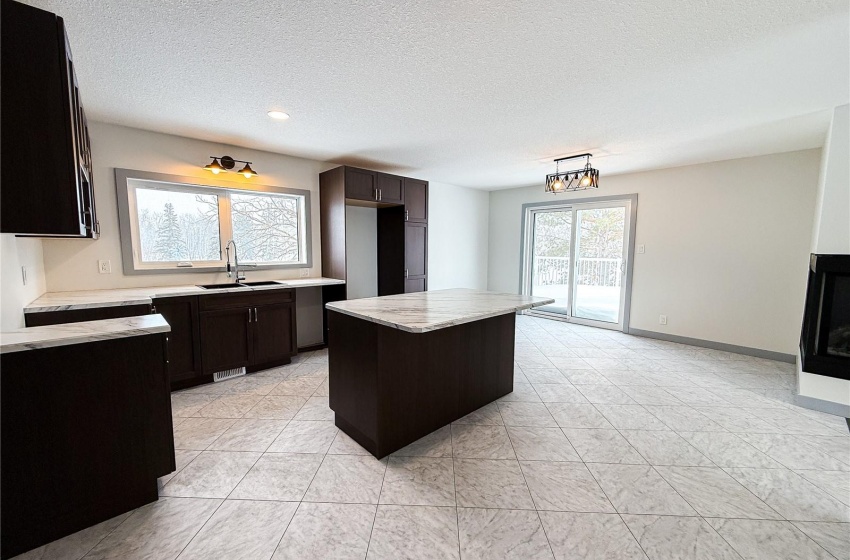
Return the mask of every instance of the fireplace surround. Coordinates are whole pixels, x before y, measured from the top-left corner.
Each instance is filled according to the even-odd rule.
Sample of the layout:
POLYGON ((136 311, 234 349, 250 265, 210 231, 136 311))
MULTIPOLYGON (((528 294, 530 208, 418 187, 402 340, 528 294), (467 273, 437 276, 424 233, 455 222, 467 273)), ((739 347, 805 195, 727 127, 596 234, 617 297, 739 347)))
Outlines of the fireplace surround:
POLYGON ((810 260, 808 284, 800 347, 803 372, 850 380, 850 255, 824 255, 812 254, 810 260))

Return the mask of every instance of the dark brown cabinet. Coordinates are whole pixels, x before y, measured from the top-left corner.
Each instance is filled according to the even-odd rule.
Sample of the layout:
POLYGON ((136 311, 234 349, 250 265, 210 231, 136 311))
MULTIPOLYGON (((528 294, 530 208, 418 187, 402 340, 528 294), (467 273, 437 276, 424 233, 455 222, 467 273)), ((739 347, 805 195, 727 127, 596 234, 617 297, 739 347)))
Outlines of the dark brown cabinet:
POLYGON ((406 223, 404 236, 405 252, 405 292, 425 291, 427 287, 426 275, 427 271, 427 224, 421 223, 406 223), (416 280, 421 282, 414 282, 416 280))
POLYGON ((200 323, 201 357, 204 374, 210 374, 225 370, 245 367, 251 371, 288 363, 296 352, 295 291, 290 289, 279 289, 242 294, 220 294, 200 297, 200 323))
POLYGON ((409 222, 427 222, 427 207, 428 183, 419 179, 404 178, 404 196, 405 220, 409 222))
MULTIPOLYGON (((365 206, 377 209, 377 250, 378 280, 377 291, 379 296, 427 290, 427 251, 428 181, 346 166, 342 166, 320 173, 320 200, 322 267, 323 276, 345 280, 347 275, 346 240, 346 206, 365 206)), ((346 298, 345 287, 324 298, 326 302, 346 298)))
POLYGON ((404 185, 405 178, 399 176, 382 173, 378 173, 377 176, 378 201, 383 203, 404 204, 404 185))
POLYGON ((0 460, 0 548, 6 559, 157 500, 158 478, 175 470, 172 413, 165 361, 165 333, 156 333, 9 353, 0 356, 0 428, 3 450, 0 460))
POLYGON ((254 354, 253 361, 258 364, 264 364, 286 359, 295 353, 294 331, 288 326, 294 324, 294 307, 292 303, 281 303, 277 304, 259 306, 255 308, 254 317, 254 354))
POLYGON ((168 344, 167 353, 169 378, 172 389, 187 387, 201 382, 204 374, 202 370, 200 348, 200 329, 198 317, 198 296, 187 296, 185 297, 170 297, 154 299, 152 312, 161 314, 172 328, 167 337, 168 344))
POLYGON ((354 200, 369 201, 377 201, 376 172, 350 167, 345 167, 345 198, 354 200))
POLYGON ((253 329, 251 324, 253 309, 245 307, 231 309, 223 309, 201 312, 200 317, 201 349, 203 369, 204 373, 210 374, 221 371, 249 366, 252 358, 253 329))
POLYGON ((52 13, 10 0, 2 0, 1 23, 0 72, 3 76, 3 92, 0 98, 0 118, 2 125, 0 157, 6 164, 0 167, 0 192, 3 202, 0 212, 0 232, 34 236, 96 238, 99 234, 99 225, 96 217, 89 135, 70 48, 63 20, 52 13))

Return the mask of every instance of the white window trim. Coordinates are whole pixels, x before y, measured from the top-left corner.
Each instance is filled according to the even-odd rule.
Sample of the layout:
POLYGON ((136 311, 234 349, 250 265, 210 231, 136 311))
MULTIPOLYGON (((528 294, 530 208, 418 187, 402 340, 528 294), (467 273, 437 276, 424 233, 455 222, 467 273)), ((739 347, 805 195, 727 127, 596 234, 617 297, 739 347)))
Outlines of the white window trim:
POLYGON ((255 194, 282 194, 300 198, 298 228, 299 242, 299 262, 257 263, 246 261, 239 263, 252 265, 252 270, 305 268, 312 267, 312 241, 310 190, 231 182, 217 179, 178 176, 115 168, 115 173, 122 255, 123 270, 126 275, 207 272, 221 272, 225 270, 225 257, 224 246, 232 236, 232 225, 230 211, 230 194, 239 191, 255 194), (187 261, 146 263, 141 261, 140 239, 135 202, 135 189, 139 187, 131 184, 133 179, 142 181, 167 184, 170 191, 213 194, 218 195, 220 251, 220 259, 216 261, 192 261, 190 266, 178 266, 187 261))

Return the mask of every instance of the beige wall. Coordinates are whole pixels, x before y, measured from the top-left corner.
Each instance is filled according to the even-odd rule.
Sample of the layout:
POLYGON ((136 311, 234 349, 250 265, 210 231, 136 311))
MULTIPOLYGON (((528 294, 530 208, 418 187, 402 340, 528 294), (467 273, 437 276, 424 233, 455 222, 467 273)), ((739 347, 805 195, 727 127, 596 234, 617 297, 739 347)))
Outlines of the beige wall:
POLYGON ((609 177, 602 176, 600 190, 555 196, 545 194, 542 186, 490 192, 488 289, 515 293, 519 290, 521 207, 523 203, 638 193, 636 244, 645 244, 646 254, 635 254, 630 323, 631 328, 793 354, 799 339, 821 150, 808 150, 609 177), (668 325, 659 325, 660 314, 668 315, 668 325))
POLYGON ((42 240, 33 238, 18 238, 10 234, 1 234, 0 239, 0 295, 0 331, 4 331, 24 327, 22 308, 44 293, 46 289, 42 252, 43 248, 42 240), (24 285, 22 267, 26 267, 27 281, 24 285))
POLYGON ((487 289, 488 251, 489 192, 460 187, 448 184, 431 182, 429 188, 428 247, 428 290, 455 288, 487 289))
MULTIPOLYGON (((47 292, 222 282, 228 281, 225 273, 126 275, 122 273, 120 238, 118 224, 114 169, 121 168, 204 178, 210 175, 200 167, 207 163, 210 155, 229 155, 254 162, 253 166, 261 175, 248 181, 236 173, 227 175, 227 180, 311 190, 313 267, 309 271, 309 276, 319 276, 321 272, 318 185, 318 174, 334 165, 311 160, 211 143, 204 141, 93 122, 91 128, 97 213, 103 235, 97 240, 63 239, 45 239, 42 243, 47 292), (98 259, 111 260, 112 274, 99 274, 97 264, 98 259)), ((298 343, 302 346, 322 341, 320 288, 308 288, 298 290, 298 343)), ((298 278, 299 269, 248 271, 247 276, 252 280, 298 278)))
MULTIPOLYGON (((320 253, 318 187, 318 174, 332 165, 310 160, 211 143, 203 141, 99 123, 91 123, 91 130, 97 210, 102 232, 99 240, 61 239, 44 239, 44 261, 48 292, 146 286, 209 283, 228 280, 225 273, 211 273, 124 275, 122 271, 114 169, 123 168, 184 176, 211 177, 201 167, 210 161, 208 156, 227 154, 237 158, 250 160, 261 175, 250 180, 233 173, 226 175, 229 181, 297 188, 311 190, 313 266, 309 276, 318 276, 320 272, 320 253), (113 274, 99 274, 97 264, 100 259, 111 260, 113 274)), ((251 279, 278 279, 299 277, 299 269, 247 272, 251 279)))

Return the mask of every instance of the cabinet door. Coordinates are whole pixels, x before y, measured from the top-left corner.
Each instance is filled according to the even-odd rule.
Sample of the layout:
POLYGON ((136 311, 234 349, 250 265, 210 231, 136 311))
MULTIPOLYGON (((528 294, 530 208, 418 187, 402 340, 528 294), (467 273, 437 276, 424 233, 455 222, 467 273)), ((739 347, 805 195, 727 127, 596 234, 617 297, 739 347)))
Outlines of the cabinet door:
POLYGON ((258 365, 284 360, 292 356, 296 352, 295 331, 295 312, 293 303, 280 303, 282 304, 265 305, 254 308, 254 355, 252 363, 258 365))
POLYGON ((6 165, 0 166, 0 197, 3 201, 0 211, 0 232, 30 235, 84 237, 88 235, 81 206, 77 150, 74 88, 76 84, 70 50, 66 48, 64 25, 56 15, 18 2, 4 1, 2 5, 0 60, 0 73, 5 76, 0 101, 0 157, 6 165))
POLYGON ((423 278, 405 279, 405 293, 422 292, 427 290, 426 285, 426 278, 422 277, 423 278))
POLYGON ((376 201, 376 172, 349 167, 345 167, 345 198, 359 200, 372 201, 376 201))
POLYGON ((406 221, 411 222, 427 222, 427 206, 428 182, 416 179, 404 178, 404 200, 406 221))
POLYGON ((253 354, 252 341, 253 326, 251 308, 231 308, 200 313, 201 357, 204 374, 210 374, 216 372, 250 365, 253 354))
POLYGON ((409 222, 405 224, 405 291, 421 291, 425 289, 427 273, 427 228, 426 224, 420 223, 411 223, 409 222), (417 279, 423 279, 421 289, 413 289, 419 286, 409 281, 417 279))
POLYGON ((404 178, 399 176, 392 175, 381 173, 377 173, 378 202, 403 204, 404 200, 404 178))
POLYGON ((183 381, 202 376, 200 349, 200 330, 198 322, 198 297, 170 297, 168 298, 158 298, 153 301, 154 307, 153 312, 161 314, 170 325, 171 331, 167 333, 168 343, 168 368, 169 378, 171 383, 183 381))

